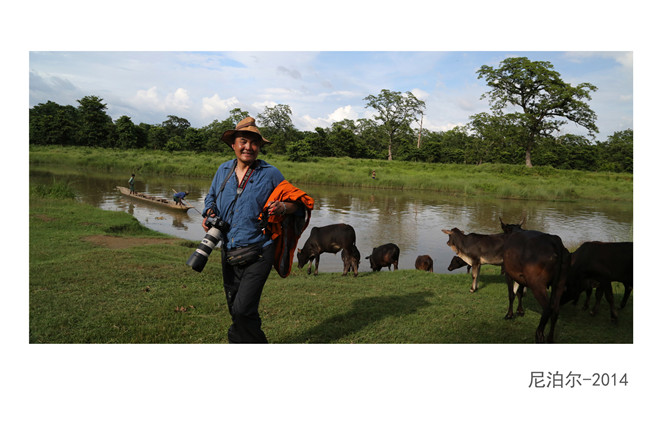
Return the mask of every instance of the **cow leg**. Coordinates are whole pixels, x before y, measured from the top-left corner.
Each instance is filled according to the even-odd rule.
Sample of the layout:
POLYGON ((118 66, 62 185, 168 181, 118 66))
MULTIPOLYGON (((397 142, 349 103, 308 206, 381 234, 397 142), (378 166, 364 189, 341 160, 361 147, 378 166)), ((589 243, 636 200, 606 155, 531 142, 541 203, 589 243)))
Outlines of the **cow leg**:
POLYGON ((478 277, 480 270, 480 263, 475 263, 472 267, 472 279, 473 279, 471 287, 470 292, 473 293, 477 290, 478 286, 478 277))
POLYGON ((509 305, 507 313, 504 318, 505 319, 513 319, 513 310, 514 292, 514 281, 507 275, 505 276, 506 280, 508 289, 509 305))
POLYGON ((549 336, 550 342, 553 335, 554 325, 556 318, 553 313, 547 294, 547 290, 544 285, 536 286, 527 286, 533 292, 534 296, 541 306, 542 310, 542 317, 536 330, 535 341, 537 343, 541 343, 545 342, 544 330, 548 320, 552 317, 551 326, 551 332, 549 336))
POLYGON ((553 306, 552 305, 550 312, 550 330, 547 338, 547 342, 549 343, 553 343, 554 341, 554 334, 556 323, 558 319, 558 315, 559 313, 557 308, 553 306))
POLYGON ((605 282, 600 282, 596 290, 595 298, 595 302, 594 306, 590 312, 591 316, 596 316, 597 313, 599 308, 600 302, 603 296, 603 289, 605 289, 605 282))
POLYGON ((342 276, 346 276, 348 272, 350 269, 351 265, 350 261, 350 257, 347 257, 343 258, 343 271, 342 276))
POLYGON ((592 294, 593 288, 590 287, 585 290, 586 294, 586 298, 585 301, 583 308, 583 310, 588 310, 589 306, 590 298, 592 294))
POLYGON ((318 275, 319 262, 320 258, 320 254, 315 257, 315 268, 314 275, 318 275))
POLYGON ((524 310, 522 304, 522 298, 524 290, 524 286, 516 283, 516 290, 516 295, 518 299, 517 315, 520 316, 524 316, 524 310))
POLYGON ((395 271, 398 270, 398 260, 394 261, 393 266, 394 264, 394 269, 395 271))
POLYGON ((632 285, 625 285, 624 283, 625 288, 624 295, 620 304, 619 308, 622 309, 624 308, 627 302, 629 297, 632 290, 632 285))
POLYGON ((605 297, 610 306, 610 313, 611 321, 615 323, 618 321, 618 313, 614 305, 614 302, 611 282, 606 282, 604 287, 604 291, 605 297))
POLYGON ((310 275, 311 273, 313 263, 314 259, 312 259, 314 258, 310 259, 309 265, 308 267, 307 274, 310 275))
POLYGON ((547 340, 548 344, 554 342, 554 334, 556 323, 558 319, 560 304, 561 295, 565 289, 564 283, 560 280, 557 284, 552 287, 549 303, 550 311, 550 318, 551 322, 550 329, 547 340))

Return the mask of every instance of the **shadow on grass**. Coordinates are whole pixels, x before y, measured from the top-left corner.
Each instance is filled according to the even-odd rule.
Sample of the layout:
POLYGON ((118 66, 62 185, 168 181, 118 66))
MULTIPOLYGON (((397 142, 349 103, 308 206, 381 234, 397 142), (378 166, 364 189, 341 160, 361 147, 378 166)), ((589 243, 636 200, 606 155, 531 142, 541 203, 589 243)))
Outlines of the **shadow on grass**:
POLYGON ((352 304, 352 308, 346 312, 329 318, 312 328, 302 333, 284 338, 280 343, 331 343, 337 341, 346 336, 359 331, 370 324, 389 316, 399 317, 416 313, 420 309, 431 305, 427 298, 432 296, 432 292, 414 292, 403 296, 395 295, 380 297, 373 297, 356 300, 352 304))

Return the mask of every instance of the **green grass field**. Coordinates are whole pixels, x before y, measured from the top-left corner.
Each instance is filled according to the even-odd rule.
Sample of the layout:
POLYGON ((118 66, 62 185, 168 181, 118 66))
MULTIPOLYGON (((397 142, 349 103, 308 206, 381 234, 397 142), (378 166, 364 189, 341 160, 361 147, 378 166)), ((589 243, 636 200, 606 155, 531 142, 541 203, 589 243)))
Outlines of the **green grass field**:
MULTIPOLYGON (((224 343, 230 320, 221 284, 220 253, 215 251, 202 274, 193 271, 184 264, 197 243, 176 239, 148 230, 126 213, 105 211, 74 201, 65 187, 31 187, 30 209, 29 338, 30 343, 224 343)), ((530 294, 525 297, 526 314, 513 320, 503 320, 508 304, 506 286, 498 267, 486 266, 482 271, 479 291, 469 294, 470 277, 463 271, 448 275, 408 270, 360 273, 358 277, 342 277, 340 273, 324 273, 312 277, 296 267, 288 278, 282 280, 274 271, 266 285, 260 308, 265 332, 272 343, 438 344, 443 343, 533 343, 535 330, 540 318, 538 304, 530 294)), ((595 317, 569 303, 561 309, 555 340, 560 343, 633 343, 633 293, 627 307, 620 312, 617 325, 610 322, 607 304, 603 299, 600 313, 595 317)), ((615 302, 620 301, 624 288, 615 284, 615 302)), ((321 258, 341 258, 337 255, 324 254, 321 258)))

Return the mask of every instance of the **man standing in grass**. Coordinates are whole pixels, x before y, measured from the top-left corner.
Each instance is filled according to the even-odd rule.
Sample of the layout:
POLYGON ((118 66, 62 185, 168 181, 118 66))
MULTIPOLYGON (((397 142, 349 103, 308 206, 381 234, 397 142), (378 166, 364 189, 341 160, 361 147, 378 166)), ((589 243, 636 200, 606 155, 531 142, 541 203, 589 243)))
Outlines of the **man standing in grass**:
MULTIPOLYGON (((204 217, 218 217, 230 226, 224 238, 222 253, 222 269, 223 283, 232 323, 228 330, 228 342, 233 343, 266 343, 267 339, 261 327, 261 320, 258 309, 263 288, 274 264, 279 265, 276 249, 279 242, 260 219, 267 214, 269 221, 275 218, 298 217, 309 220, 309 212, 313 206, 313 200, 309 199, 307 207, 300 199, 307 196, 304 192, 299 191, 303 195, 294 200, 289 197, 270 198, 276 189, 288 184, 279 170, 266 162, 257 158, 262 147, 270 142, 261 135, 253 118, 249 117, 238 123, 235 130, 227 130, 221 139, 234 150, 236 158, 219 166, 205 200, 204 217)), ((292 255, 286 255, 287 261, 291 261, 292 255)), ((210 228, 203 222, 204 231, 210 228)))

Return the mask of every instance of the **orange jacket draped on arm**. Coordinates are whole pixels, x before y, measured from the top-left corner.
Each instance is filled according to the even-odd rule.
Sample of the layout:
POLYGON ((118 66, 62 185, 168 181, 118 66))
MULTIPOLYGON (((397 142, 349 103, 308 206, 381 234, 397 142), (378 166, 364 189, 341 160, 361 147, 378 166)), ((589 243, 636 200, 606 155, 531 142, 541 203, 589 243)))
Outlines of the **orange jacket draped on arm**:
POLYGON ((269 197, 264 207, 265 212, 272 201, 294 202, 300 205, 304 208, 304 217, 296 214, 286 215, 269 215, 266 228, 270 234, 275 248, 275 257, 273 265, 280 276, 284 278, 289 275, 292 265, 294 254, 297 248, 297 244, 300 237, 308 225, 311 217, 311 212, 314 207, 314 200, 303 191, 295 187, 286 180, 283 180, 275 189, 269 197))

